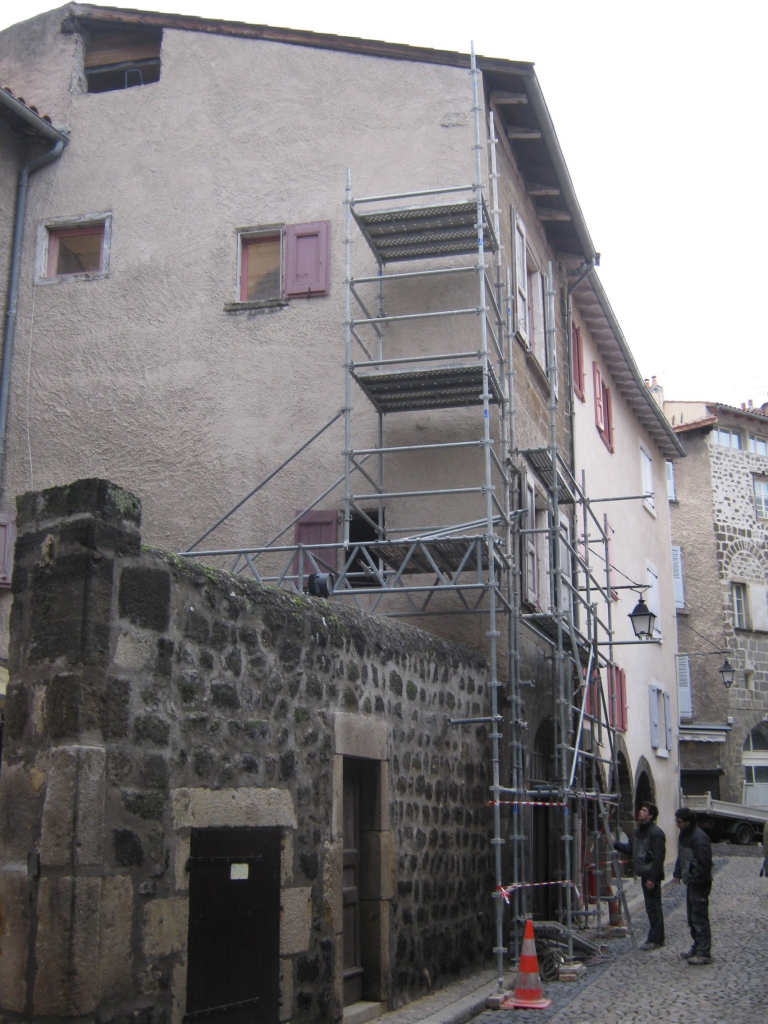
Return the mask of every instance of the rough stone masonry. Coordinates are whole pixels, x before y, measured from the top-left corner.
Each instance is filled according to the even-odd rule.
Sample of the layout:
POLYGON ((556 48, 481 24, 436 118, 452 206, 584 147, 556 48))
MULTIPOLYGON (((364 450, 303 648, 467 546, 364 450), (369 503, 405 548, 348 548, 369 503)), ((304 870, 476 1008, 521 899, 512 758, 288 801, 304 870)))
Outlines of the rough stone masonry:
POLYGON ((478 654, 402 624, 193 564, 140 544, 140 500, 105 480, 86 480, 19 498, 10 669, 0 789, 0 1006, 7 1021, 88 1017, 100 1022, 179 1022, 185 1011, 190 832, 194 827, 280 827, 280 1020, 338 1020, 342 1011, 342 782, 345 757, 377 764, 376 810, 361 836, 370 868, 360 893, 368 947, 363 949, 370 991, 393 1008, 489 954, 491 947, 491 860, 486 806, 491 762, 485 727, 450 727, 448 717, 489 715, 486 665, 478 654))

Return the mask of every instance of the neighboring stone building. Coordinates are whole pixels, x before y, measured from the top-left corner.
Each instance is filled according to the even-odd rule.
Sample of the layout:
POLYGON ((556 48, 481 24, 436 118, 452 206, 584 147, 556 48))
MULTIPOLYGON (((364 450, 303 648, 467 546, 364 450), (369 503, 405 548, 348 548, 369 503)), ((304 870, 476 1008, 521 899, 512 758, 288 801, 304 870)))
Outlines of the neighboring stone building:
MULTIPOLYGON (((361 943, 360 995, 366 1000, 397 1005, 428 989, 432 980, 484 961, 492 941, 487 797, 489 758, 485 725, 450 729, 448 716, 488 714, 487 667, 476 653, 403 625, 200 567, 141 545, 139 500, 105 481, 89 480, 20 498, 10 687, 0 792, 0 904, 3 908, 0 977, 3 1010, 25 1020, 75 1018, 180 1023, 185 1012, 232 1002, 258 963, 262 1019, 301 1020, 332 1021, 342 1014, 345 943, 361 943), (356 838, 341 834, 349 801, 356 805, 356 838), (359 900, 360 934, 350 934, 348 915, 359 900), (357 870, 356 892, 346 878, 357 870)), ((253 1000, 226 1020, 252 1020, 253 1000)))
POLYGON ((768 406, 736 408, 717 403, 664 401, 664 410, 689 453, 684 462, 670 466, 670 501, 678 625, 681 732, 681 784, 685 794, 709 793, 723 800, 768 806, 768 547, 768 406), (726 690, 719 673, 723 658, 724 651, 735 670, 734 685, 726 690))

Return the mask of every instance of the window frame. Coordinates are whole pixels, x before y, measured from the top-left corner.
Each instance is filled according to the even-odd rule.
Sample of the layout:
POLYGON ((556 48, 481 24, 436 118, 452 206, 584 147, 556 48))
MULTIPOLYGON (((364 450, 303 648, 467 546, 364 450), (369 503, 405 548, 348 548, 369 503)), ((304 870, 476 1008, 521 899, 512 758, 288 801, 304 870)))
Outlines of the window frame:
POLYGON ((655 501, 655 492, 653 472, 653 458, 647 447, 641 442, 640 448, 642 493, 652 495, 643 499, 643 505, 646 510, 655 517, 656 516, 655 501))
POLYGON ((757 519, 763 519, 768 520, 768 479, 764 479, 760 477, 753 476, 753 494, 755 505, 755 511, 757 519), (758 487, 765 493, 758 495, 758 487))
POLYGON ((748 612, 749 608, 747 584, 740 581, 731 581, 731 595, 734 629, 741 630, 749 630, 749 625, 748 612))
POLYGON ((748 449, 749 453, 764 457, 768 456, 768 439, 764 438, 759 435, 748 433, 748 449), (765 450, 761 452, 757 450, 758 445, 762 445, 765 450))
POLYGON ((35 267, 35 285, 53 285, 68 282, 77 282, 101 280, 109 277, 110 267, 112 232, 112 212, 105 212, 50 219, 38 224, 35 267), (48 274, 54 255, 58 255, 58 239, 68 233, 95 233, 100 227, 102 236, 99 270, 67 274, 48 274))
POLYGON ((743 450, 743 438, 740 430, 733 428, 728 428, 717 425, 713 429, 713 435, 714 443, 721 447, 725 447, 735 450, 743 450), (719 436, 727 434, 729 438, 728 444, 724 444, 719 436), (738 438, 738 444, 734 445, 732 442, 733 438, 738 438))
POLYGON ((512 208, 512 222, 514 289, 515 323, 515 335, 526 350, 531 349, 529 325, 530 325, 528 288, 527 261, 527 234, 524 223, 514 208, 512 208))
POLYGON ((252 308, 265 307, 276 304, 283 304, 287 302, 283 293, 284 279, 284 225, 270 225, 262 228, 238 229, 237 236, 238 241, 237 250, 237 282, 236 301, 238 305, 252 308), (251 300, 243 298, 244 292, 247 297, 247 249, 250 243, 260 238, 266 240, 277 238, 279 242, 279 294, 273 297, 251 300))
POLYGON ((602 371, 597 362, 593 360, 593 380, 595 411, 595 425, 602 440, 610 452, 614 454, 614 431, 612 413, 612 402, 611 389, 606 385, 602 371))
POLYGON ((657 757, 668 758, 672 755, 674 743, 674 725, 672 721, 671 706, 671 698, 666 688, 655 679, 649 686, 649 715, 651 738, 651 746, 657 757), (663 737, 664 743, 663 747, 661 741, 663 737))
POLYGON ((235 229, 237 246, 235 302, 225 304, 225 312, 235 312, 252 309, 265 309, 288 306, 292 300, 326 297, 330 294, 330 244, 331 220, 291 224, 279 223, 250 226, 235 229), (250 300, 244 299, 243 278, 247 266, 245 254, 247 243, 260 237, 280 237, 280 281, 279 296, 250 300), (300 290, 289 280, 288 261, 295 252, 297 241, 301 235, 318 234, 321 240, 322 252, 319 262, 323 269, 323 286, 316 289, 300 290))

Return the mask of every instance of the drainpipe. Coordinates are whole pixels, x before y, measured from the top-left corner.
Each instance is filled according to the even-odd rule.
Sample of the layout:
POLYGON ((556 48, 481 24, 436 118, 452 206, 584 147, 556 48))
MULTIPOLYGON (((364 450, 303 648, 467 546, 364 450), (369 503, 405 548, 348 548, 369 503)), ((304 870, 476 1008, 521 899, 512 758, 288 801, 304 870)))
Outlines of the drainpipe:
POLYGON ((25 216, 30 174, 59 158, 68 142, 67 136, 53 127, 5 90, 0 89, 0 102, 14 114, 29 123, 41 136, 54 143, 51 149, 25 162, 19 172, 5 321, 5 326, 0 377, 0 492, 2 487, 6 445, 6 426, 13 350, 17 313, 17 306, 25 216))

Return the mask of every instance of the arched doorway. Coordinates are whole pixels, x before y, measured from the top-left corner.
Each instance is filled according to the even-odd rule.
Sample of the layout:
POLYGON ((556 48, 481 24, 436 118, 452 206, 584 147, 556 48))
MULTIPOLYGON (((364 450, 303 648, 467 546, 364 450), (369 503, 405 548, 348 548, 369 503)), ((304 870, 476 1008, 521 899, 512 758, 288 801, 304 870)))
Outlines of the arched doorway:
POLYGON ((630 837, 635 826, 635 811, 631 776, 627 759, 623 751, 617 750, 617 762, 618 772, 616 789, 619 797, 618 818, 618 825, 630 837))
POLYGON ((743 803, 750 806, 768 807, 768 723, 762 721, 750 731, 744 741, 742 752, 742 762, 745 774, 743 803))
POLYGON ((635 792, 634 807, 635 815, 644 802, 656 802, 655 797, 655 787, 650 766, 645 758, 641 757, 636 771, 635 792))

